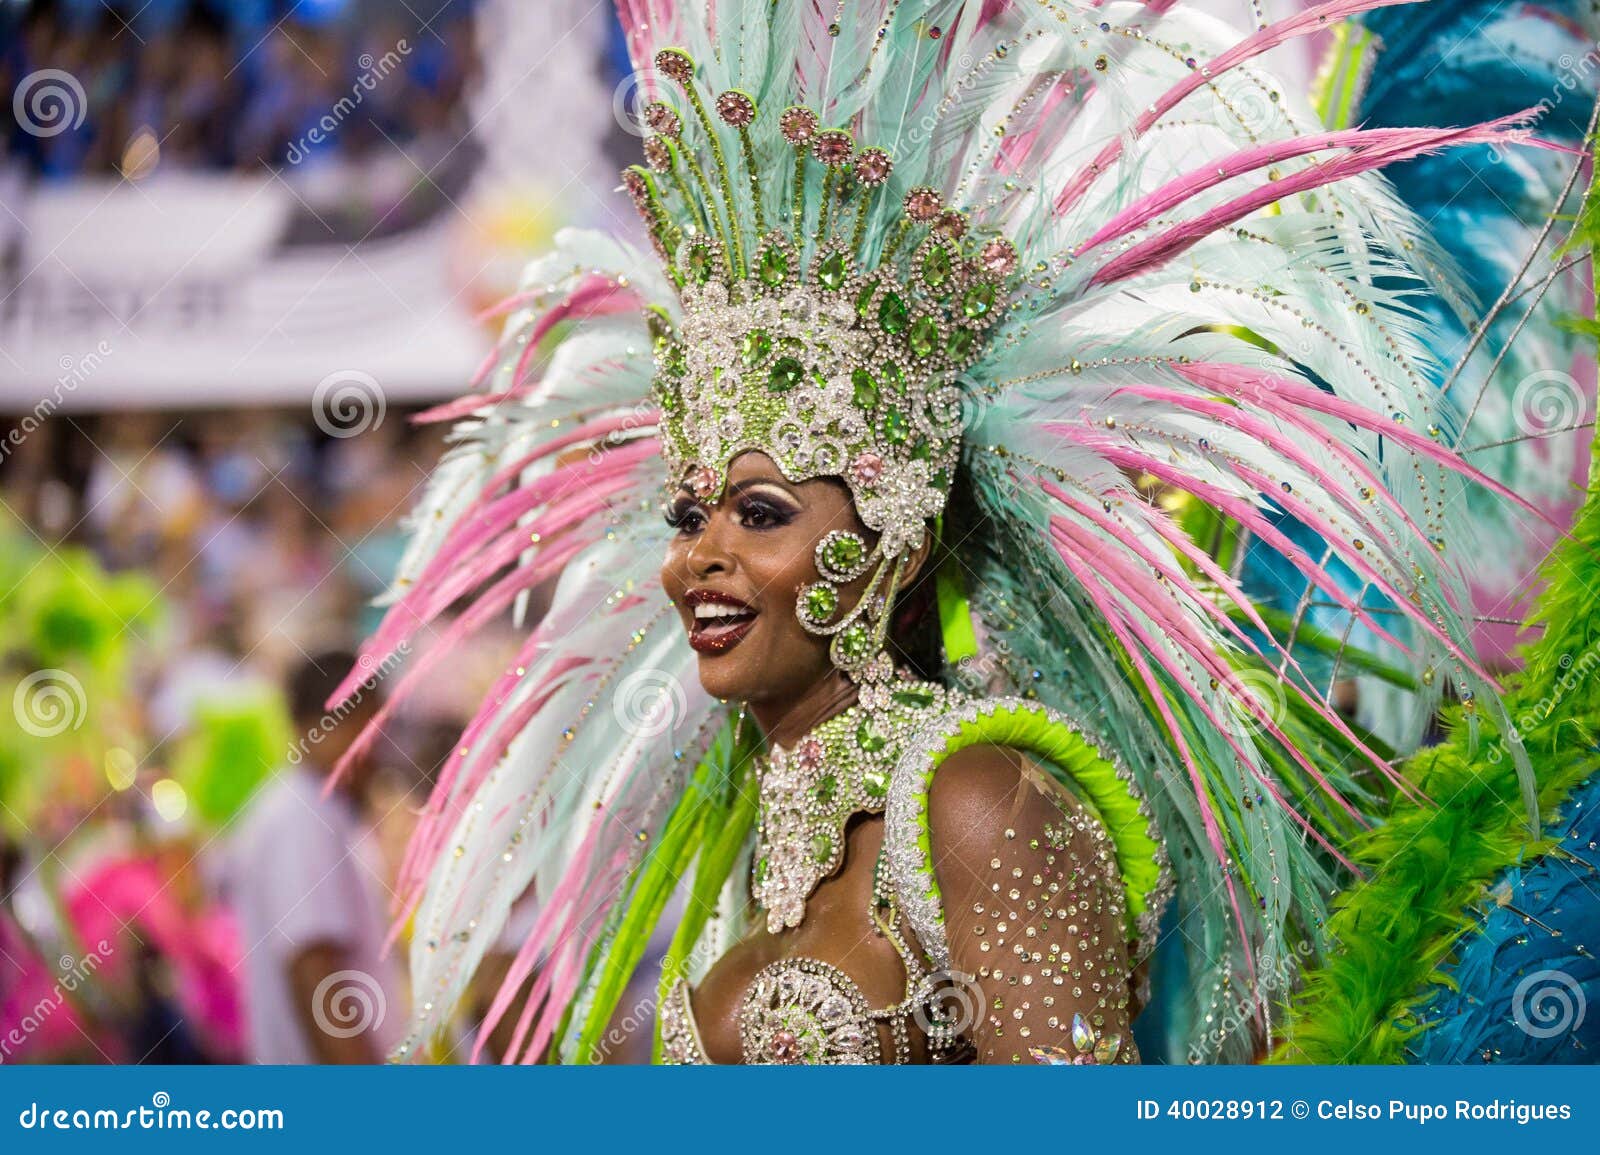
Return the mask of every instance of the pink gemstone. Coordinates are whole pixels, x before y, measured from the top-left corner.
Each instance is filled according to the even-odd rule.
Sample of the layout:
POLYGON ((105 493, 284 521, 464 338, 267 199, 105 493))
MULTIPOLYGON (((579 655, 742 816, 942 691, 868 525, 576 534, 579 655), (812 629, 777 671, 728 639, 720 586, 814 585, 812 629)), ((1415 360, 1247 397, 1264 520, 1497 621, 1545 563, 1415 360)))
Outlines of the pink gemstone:
POLYGON ((702 497, 708 496, 715 490, 717 481, 717 474, 711 467, 702 465, 693 470, 687 479, 689 486, 694 492, 702 497))
POLYGON ((858 154, 855 161, 855 173, 858 180, 864 185, 875 187, 882 184, 888 177, 892 168, 891 158, 884 150, 876 148, 867 148, 858 154))
POLYGON ((829 130, 818 135, 813 145, 813 153, 823 164, 834 165, 842 164, 850 158, 853 146, 852 140, 849 134, 840 130, 829 130))
POLYGON ((785 1029, 781 1029, 773 1033, 769 1042, 769 1051, 776 1063, 789 1064, 797 1063, 799 1057, 798 1039, 794 1032, 785 1029))
POLYGON ((632 169, 627 169, 622 174, 622 182, 625 190, 636 205, 642 208, 648 201, 648 185, 644 177, 632 169))
POLYGON ((681 121, 677 113, 667 105, 660 102, 652 102, 645 108, 645 123, 654 131, 664 136, 675 138, 679 136, 681 131, 681 121))
POLYGON ((812 771, 819 767, 822 763, 824 751, 821 742, 814 737, 807 736, 801 743, 797 749, 796 754, 797 763, 803 770, 812 771))
POLYGON ((953 239, 960 239, 967 232, 967 223, 965 217, 958 211, 951 209, 941 213, 934 227, 939 231, 953 239))
POLYGON ((984 245, 980 254, 984 269, 993 274, 1004 275, 1009 273, 1016 267, 1017 255, 1014 245, 1004 238, 997 238, 984 245))
POLYGON ((753 101, 744 93, 730 90, 719 95, 716 102, 718 112, 723 121, 731 126, 739 127, 748 125, 754 119, 756 110, 753 101))
POLYGON ((644 142, 643 151, 646 162, 653 171, 660 172, 667 172, 671 166, 671 156, 670 149, 661 137, 648 137, 644 142))
POLYGON ((926 187, 917 187, 907 193, 904 203, 905 211, 914 221, 925 222, 931 220, 939 214, 943 206, 941 196, 936 190, 926 187))
POLYGON ((688 84, 692 76, 693 70, 692 60, 687 54, 677 49, 663 49, 656 54, 655 63, 658 70, 680 84, 688 84))
POLYGON ((883 473, 884 462, 878 454, 868 451, 857 456, 851 464, 851 475, 858 485, 869 486, 883 473))
POLYGON ((815 133, 819 122, 817 114, 811 110, 800 106, 792 106, 783 112, 780 119, 780 129, 785 139, 792 145, 801 145, 810 140, 815 133))

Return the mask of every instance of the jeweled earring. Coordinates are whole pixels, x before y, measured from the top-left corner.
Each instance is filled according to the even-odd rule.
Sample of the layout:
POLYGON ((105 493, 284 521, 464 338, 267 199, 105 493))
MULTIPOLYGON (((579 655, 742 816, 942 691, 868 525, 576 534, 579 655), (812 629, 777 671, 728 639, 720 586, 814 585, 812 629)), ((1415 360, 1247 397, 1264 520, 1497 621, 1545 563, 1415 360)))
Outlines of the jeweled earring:
POLYGON ((889 603, 902 567, 902 559, 896 559, 886 593, 882 588, 888 559, 881 558, 876 547, 869 550, 861 537, 851 531, 833 531, 826 534, 816 547, 814 558, 821 580, 805 585, 798 594, 797 615, 802 627, 814 635, 831 637, 829 652, 831 662, 858 683, 879 676, 884 663, 875 660, 883 653, 887 630, 889 603), (841 603, 840 586, 865 574, 876 564, 876 569, 858 604, 846 615, 839 618, 841 603))

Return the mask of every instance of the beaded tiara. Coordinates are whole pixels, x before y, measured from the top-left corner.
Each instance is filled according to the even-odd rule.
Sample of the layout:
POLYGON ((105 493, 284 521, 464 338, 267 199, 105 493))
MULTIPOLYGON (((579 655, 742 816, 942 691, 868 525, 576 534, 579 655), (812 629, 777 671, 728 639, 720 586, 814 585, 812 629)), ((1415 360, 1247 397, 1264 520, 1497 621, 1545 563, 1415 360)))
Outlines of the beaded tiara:
POLYGON ((731 461, 746 450, 764 451, 790 481, 837 475, 848 485, 861 521, 880 534, 880 556, 895 558, 920 545, 926 521, 943 511, 960 451, 962 411, 958 374, 976 360, 1005 304, 1018 250, 1005 237, 973 234, 966 215, 946 206, 938 190, 921 186, 904 191, 896 220, 869 230, 875 202, 890 194, 893 161, 886 149, 857 146, 849 130, 822 127, 818 113, 798 104, 782 110, 775 127, 759 123, 755 100, 735 88, 714 97, 715 120, 695 82, 695 62, 681 48, 658 51, 655 66, 684 93, 689 116, 661 99, 644 108, 646 165, 627 168, 622 177, 677 290, 682 309, 676 324, 665 309, 651 310, 663 450, 671 486, 686 483, 708 499, 720 493, 731 461), (787 197, 776 174, 793 164, 787 197), (745 174, 737 179, 728 156, 740 156, 745 174), (690 142, 691 117, 704 148, 690 142))

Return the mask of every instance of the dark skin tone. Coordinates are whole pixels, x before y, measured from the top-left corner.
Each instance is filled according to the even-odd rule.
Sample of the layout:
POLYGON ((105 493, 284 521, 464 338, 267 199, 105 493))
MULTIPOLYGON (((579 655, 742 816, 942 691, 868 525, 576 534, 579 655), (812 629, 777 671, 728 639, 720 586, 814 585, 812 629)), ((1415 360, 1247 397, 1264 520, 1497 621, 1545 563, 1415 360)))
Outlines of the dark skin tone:
MULTIPOLYGON (((876 537, 858 520, 848 489, 836 478, 788 482, 766 455, 750 451, 731 463, 724 492, 707 502, 685 486, 669 502, 668 519, 675 531, 661 572, 664 589, 678 609, 686 631, 696 628, 692 594, 708 591, 736 599, 755 613, 742 640, 722 653, 699 653, 699 677, 709 694, 744 705, 769 742, 790 747, 809 730, 853 705, 857 689, 828 659, 827 640, 804 631, 794 611, 800 589, 819 578, 813 557, 817 544, 832 530, 850 530, 873 546, 876 537)), ((738 1011, 755 973, 776 960, 803 956, 836 965, 854 980, 873 1008, 895 1003, 905 996, 906 974, 901 957, 868 917, 883 826, 881 815, 856 815, 847 830, 843 865, 810 894, 802 924, 774 935, 758 917, 754 931, 715 963, 692 995, 693 1009, 708 1055, 719 1064, 741 1062, 738 1011)), ((994 746, 971 746, 947 758, 930 791, 930 821, 937 874, 949 913, 965 910, 990 897, 992 862, 1008 831, 1032 829, 1060 818, 1054 802, 1016 751, 994 746)), ((997 1041, 984 1021, 970 1031, 980 1062, 1010 1062, 1015 1035, 997 1041)), ((992 957, 978 954, 976 934, 950 935, 955 968, 974 974, 992 957)), ((930 534, 903 566, 899 586, 906 587, 928 559, 930 534)), ((1066 1027, 1047 1028, 1041 1018, 1029 1036, 1035 1042, 1064 1041, 1066 1027)), ((866 574, 841 590, 841 605, 854 607, 870 579, 866 574)), ((927 1044, 913 1021, 910 1029, 913 1062, 927 1062, 927 1044)), ((1071 1023, 1065 1004, 1054 1009, 1058 1022, 1071 1023)), ((879 1028, 885 1056, 891 1052, 889 1031, 879 1028)), ((969 929, 952 913, 952 929, 969 929)))

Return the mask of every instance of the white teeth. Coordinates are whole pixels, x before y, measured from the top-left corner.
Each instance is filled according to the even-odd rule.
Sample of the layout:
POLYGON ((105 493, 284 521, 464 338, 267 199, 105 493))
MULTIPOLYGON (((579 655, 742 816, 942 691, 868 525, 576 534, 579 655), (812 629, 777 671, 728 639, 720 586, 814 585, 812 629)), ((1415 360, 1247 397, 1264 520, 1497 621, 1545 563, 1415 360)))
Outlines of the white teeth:
POLYGON ((694 617, 698 620, 744 616, 749 613, 748 609, 725 604, 705 603, 694 607, 694 617))

